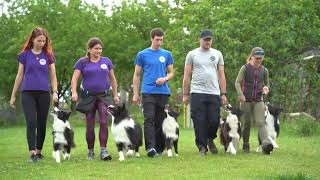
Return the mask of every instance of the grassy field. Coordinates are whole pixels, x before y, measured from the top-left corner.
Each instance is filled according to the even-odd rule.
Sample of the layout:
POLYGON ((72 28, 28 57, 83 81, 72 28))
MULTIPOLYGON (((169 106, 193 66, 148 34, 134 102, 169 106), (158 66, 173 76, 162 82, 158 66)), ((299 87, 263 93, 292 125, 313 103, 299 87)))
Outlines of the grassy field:
MULTIPOLYGON (((34 164, 27 163, 28 157, 27 145, 24 126, 0 128, 0 179, 111 179, 289 179, 320 179, 320 134, 304 137, 296 133, 295 126, 290 124, 282 124, 282 131, 278 141, 281 148, 273 152, 270 156, 254 152, 257 146, 256 131, 254 128, 251 135, 251 142, 252 148, 251 153, 246 154, 241 151, 235 156, 224 154, 222 147, 217 141, 219 152, 216 156, 209 154, 205 157, 200 157, 194 144, 194 136, 193 129, 182 129, 179 144, 179 157, 169 158, 165 156, 158 156, 154 158, 148 158, 143 148, 141 148, 141 157, 127 159, 123 162, 119 162, 115 146, 111 136, 109 134, 108 150, 112 154, 113 160, 108 162, 98 160, 97 156, 99 148, 96 148, 96 158, 92 161, 87 160, 87 151, 85 139, 85 128, 83 122, 78 121, 74 124, 76 147, 71 154, 71 160, 64 161, 60 164, 55 163, 51 156, 52 148, 52 143, 51 130, 50 126, 53 121, 49 120, 47 135, 43 151, 45 159, 34 164)), ((96 147, 99 147, 97 140, 96 147)))

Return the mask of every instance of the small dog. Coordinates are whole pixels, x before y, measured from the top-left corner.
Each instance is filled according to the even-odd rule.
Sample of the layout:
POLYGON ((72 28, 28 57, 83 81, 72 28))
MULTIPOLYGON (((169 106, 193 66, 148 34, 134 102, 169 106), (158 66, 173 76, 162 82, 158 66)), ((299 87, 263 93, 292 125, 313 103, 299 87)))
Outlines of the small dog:
POLYGON ((179 126, 177 121, 178 119, 179 113, 174 111, 174 110, 167 105, 165 108, 166 117, 165 118, 163 121, 162 126, 162 132, 165 139, 163 143, 165 143, 165 145, 162 149, 163 155, 164 153, 164 147, 167 149, 167 153, 168 157, 172 157, 173 153, 172 152, 172 147, 174 147, 175 152, 175 156, 178 156, 178 148, 179 130, 179 126))
MULTIPOLYGON (((268 137, 274 148, 279 148, 279 146, 276 142, 276 138, 279 136, 280 130, 280 123, 279 116, 283 109, 281 108, 275 107, 273 106, 269 103, 268 102, 265 108, 265 114, 267 126, 267 130, 269 135, 268 137)), ((258 137, 259 145, 256 151, 257 152, 261 152, 262 149, 261 144, 262 143, 260 138, 258 134, 258 137)))
POLYGON ((126 155, 131 157, 134 153, 136 157, 140 157, 139 151, 139 147, 142 146, 142 129, 140 125, 130 117, 124 103, 123 104, 122 106, 115 106, 109 105, 108 108, 108 112, 112 117, 112 124, 111 129, 114 140, 115 140, 119 155, 119 161, 121 161, 125 160, 124 153, 122 152, 126 149, 128 150, 126 155))
POLYGON ((221 143, 224 147, 225 152, 230 153, 233 155, 236 155, 239 144, 239 143, 241 136, 241 124, 239 120, 240 116, 242 115, 242 111, 240 111, 240 109, 232 107, 229 103, 226 108, 226 110, 228 114, 227 118, 220 121, 220 128, 221 126, 220 135, 220 141, 221 143))
POLYGON ((74 140, 74 133, 72 129, 68 120, 69 116, 70 116, 71 112, 68 112, 60 110, 56 107, 54 107, 54 111, 50 113, 53 116, 54 120, 52 127, 53 127, 52 133, 53 137, 53 147, 54 151, 53 151, 52 155, 56 162, 59 163, 61 162, 60 157, 60 152, 62 145, 64 148, 63 153, 64 155, 64 159, 69 161, 70 157, 71 147, 75 147, 74 140))

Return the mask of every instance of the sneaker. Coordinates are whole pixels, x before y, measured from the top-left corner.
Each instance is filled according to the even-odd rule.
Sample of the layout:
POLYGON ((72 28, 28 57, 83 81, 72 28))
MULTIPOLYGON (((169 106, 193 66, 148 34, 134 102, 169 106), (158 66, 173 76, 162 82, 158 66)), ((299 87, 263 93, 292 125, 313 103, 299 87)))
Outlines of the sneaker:
POLYGON ((207 150, 203 147, 202 146, 199 150, 200 157, 201 156, 206 156, 207 152, 207 150))
POLYGON ((154 148, 150 148, 152 149, 149 149, 147 153, 148 157, 152 157, 151 158, 155 156, 157 153, 155 149, 154 148))
POLYGON ((37 162, 37 156, 34 154, 33 154, 29 157, 31 158, 27 161, 30 163, 34 163, 37 162))
POLYGON ((106 160, 104 161, 111 160, 112 159, 111 155, 106 151, 104 151, 100 152, 100 154, 99 159, 102 160, 106 160))
POLYGON ((263 153, 268 155, 272 153, 270 152, 272 152, 274 147, 273 146, 270 142, 269 144, 266 144, 262 146, 263 153))
POLYGON ((37 160, 41 160, 45 157, 40 153, 39 153, 35 155, 37 159, 37 160))
POLYGON ((207 143, 209 151, 213 154, 217 154, 218 152, 217 148, 213 141, 214 140, 210 140, 208 139, 207 143))
POLYGON ((88 156, 88 160, 93 160, 94 158, 94 152, 89 151, 88 156))
POLYGON ((250 147, 249 143, 244 143, 243 146, 243 152, 248 153, 250 152, 250 147))

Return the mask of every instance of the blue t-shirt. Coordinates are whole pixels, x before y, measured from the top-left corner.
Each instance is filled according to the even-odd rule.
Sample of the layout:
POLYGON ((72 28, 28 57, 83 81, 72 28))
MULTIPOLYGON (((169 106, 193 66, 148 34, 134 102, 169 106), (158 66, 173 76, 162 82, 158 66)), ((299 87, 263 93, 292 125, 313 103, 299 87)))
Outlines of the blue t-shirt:
POLYGON ((143 71, 143 78, 141 90, 142 90, 142 94, 170 94, 170 90, 166 81, 163 85, 157 85, 156 82, 157 79, 162 77, 166 77, 167 73, 167 67, 168 65, 172 65, 174 61, 170 52, 161 48, 157 50, 153 50, 150 48, 146 48, 138 53, 138 54, 135 61, 135 65, 141 66, 143 71))
POLYGON ((51 61, 48 57, 45 52, 41 52, 39 55, 35 54, 29 49, 20 54, 18 57, 18 61, 22 64, 24 65, 24 74, 21 86, 21 91, 28 90, 36 90, 49 91, 49 79, 48 81, 49 65, 56 62, 54 56, 52 56, 51 61))
POLYGON ((83 57, 78 60, 74 66, 74 69, 77 69, 81 71, 82 79, 82 86, 85 91, 89 91, 91 93, 100 93, 110 89, 111 84, 109 75, 110 71, 113 67, 112 63, 110 59, 106 57, 101 57, 99 61, 97 62, 92 62, 88 60, 88 57, 83 57))

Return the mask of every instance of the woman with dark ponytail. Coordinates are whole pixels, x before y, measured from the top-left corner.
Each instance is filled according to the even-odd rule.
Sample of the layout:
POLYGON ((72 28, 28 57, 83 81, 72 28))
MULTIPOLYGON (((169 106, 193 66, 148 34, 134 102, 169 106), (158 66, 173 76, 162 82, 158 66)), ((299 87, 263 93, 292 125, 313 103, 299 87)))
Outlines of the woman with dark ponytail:
POLYGON ((96 37, 89 39, 87 46, 87 56, 79 59, 74 67, 74 71, 71 83, 72 93, 72 101, 78 101, 77 84, 80 74, 82 77, 82 81, 80 87, 81 91, 76 109, 80 112, 85 113, 87 125, 86 130, 86 139, 88 147, 88 160, 94 160, 94 150, 95 134, 94 130, 95 124, 95 116, 97 109, 99 113, 100 127, 99 135, 100 145, 101 149, 99 159, 102 160, 111 160, 111 156, 106 149, 108 136, 107 113, 107 106, 112 104, 112 97, 110 91, 110 87, 112 87, 113 100, 115 104, 119 104, 119 98, 117 94, 117 81, 114 74, 113 65, 110 59, 106 57, 101 57, 103 45, 100 39, 96 37))
POLYGON ((31 34, 24 44, 24 45, 18 57, 19 65, 17 74, 11 96, 10 105, 12 108, 16 108, 16 93, 19 87, 21 91, 21 102, 26 121, 27 129, 27 138, 30 155, 30 162, 35 162, 42 159, 43 157, 42 153, 41 153, 46 133, 46 125, 50 102, 49 84, 48 75, 49 73, 51 79, 52 97, 53 101, 58 102, 57 87, 57 82, 55 66, 55 59, 52 50, 51 43, 46 30, 38 27, 32 30, 31 34))

